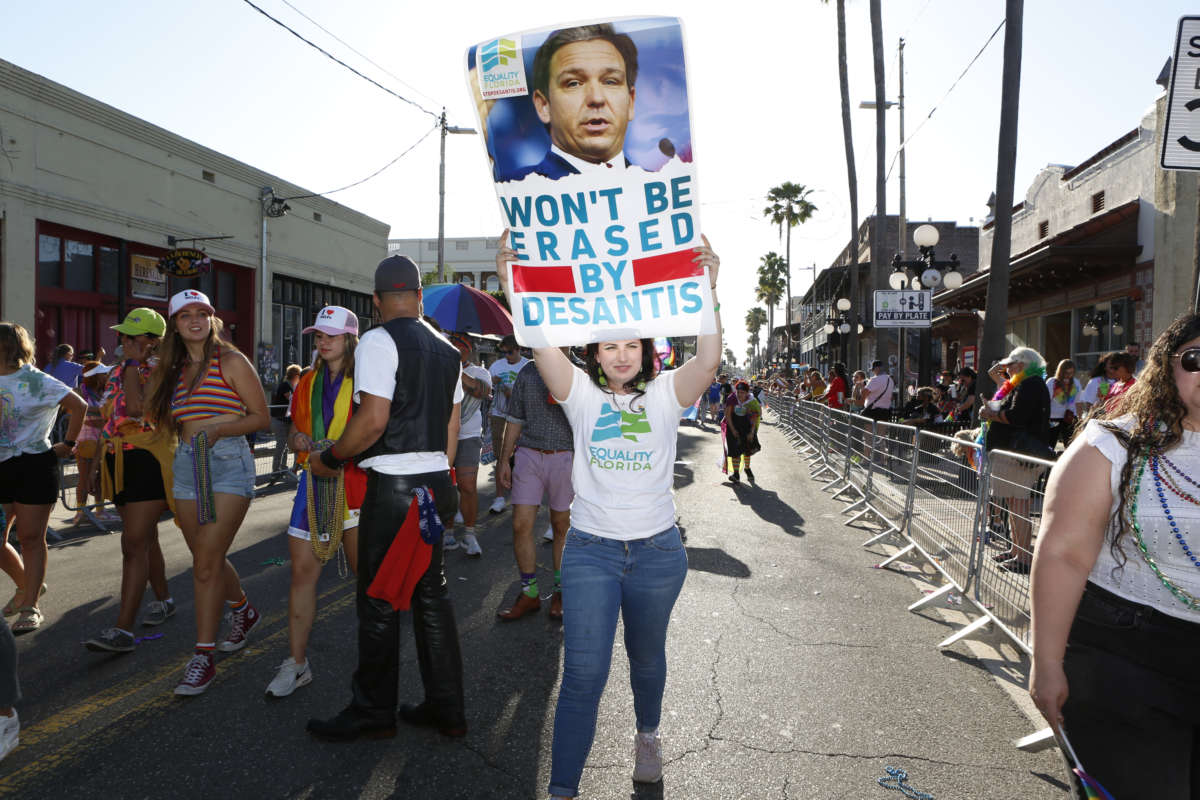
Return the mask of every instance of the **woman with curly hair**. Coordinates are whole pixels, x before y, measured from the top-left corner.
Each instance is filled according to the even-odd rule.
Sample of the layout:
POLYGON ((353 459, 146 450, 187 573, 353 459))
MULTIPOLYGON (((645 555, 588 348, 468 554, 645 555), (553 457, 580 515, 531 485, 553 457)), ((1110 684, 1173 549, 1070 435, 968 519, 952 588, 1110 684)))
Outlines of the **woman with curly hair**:
MULTIPOLYGON (((721 329, 718 315, 715 333, 698 336, 696 354, 678 369, 656 374, 653 339, 630 339, 587 344, 585 353, 586 369, 577 369, 558 347, 534 348, 535 364, 552 396, 562 407, 573 430, 576 456, 571 467, 574 497, 562 562, 564 667, 555 717, 549 791, 553 798, 575 797, 594 736, 601 696, 608 677, 618 620, 623 620, 636 719, 634 782, 654 783, 662 778, 663 762, 658 731, 667 672, 666 635, 673 607, 687 575, 687 559, 676 522, 672 487, 679 418, 709 386, 721 360, 721 329)), ((518 260, 505 231, 495 260, 502 288, 508 294, 508 263, 518 260)), ((692 260, 697 267, 707 269, 715 300, 718 260, 705 239, 692 260)))
POLYGON ((1200 315, 1187 315, 1175 321, 1154 343, 1138 381, 1124 393, 1102 419, 1090 419, 1051 473, 1032 575, 1033 663, 1029 693, 1053 728, 1066 730, 1083 767, 1117 798, 1195 799, 1200 781, 1200 693, 1194 674, 1200 647, 1200 552, 1196 534, 1200 527, 1200 315))
POLYGON ((223 599, 232 614, 232 628, 218 648, 227 654, 241 650, 261 617, 245 596, 238 574, 226 556, 254 495, 256 469, 245 435, 270 428, 265 393, 254 368, 243 354, 221 337, 223 325, 205 293, 189 289, 171 297, 166 330, 159 352, 160 360, 155 369, 146 411, 156 425, 178 438, 172 469, 176 516, 192 555, 197 639, 194 652, 174 693, 190 697, 204 692, 215 677, 214 655, 223 599))

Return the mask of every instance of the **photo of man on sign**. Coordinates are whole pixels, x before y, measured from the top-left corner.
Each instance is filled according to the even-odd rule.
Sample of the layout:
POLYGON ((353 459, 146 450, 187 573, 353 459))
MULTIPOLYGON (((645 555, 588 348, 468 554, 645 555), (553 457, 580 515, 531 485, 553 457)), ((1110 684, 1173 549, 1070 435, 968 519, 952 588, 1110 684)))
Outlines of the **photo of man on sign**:
POLYGON ((647 18, 562 26, 501 37, 468 49, 467 77, 478 111, 510 247, 518 255, 511 272, 515 334, 527 346, 579 344, 616 337, 689 336, 712 332, 712 297, 704 266, 693 259, 700 242, 698 185, 692 147, 681 24, 675 18, 647 18))

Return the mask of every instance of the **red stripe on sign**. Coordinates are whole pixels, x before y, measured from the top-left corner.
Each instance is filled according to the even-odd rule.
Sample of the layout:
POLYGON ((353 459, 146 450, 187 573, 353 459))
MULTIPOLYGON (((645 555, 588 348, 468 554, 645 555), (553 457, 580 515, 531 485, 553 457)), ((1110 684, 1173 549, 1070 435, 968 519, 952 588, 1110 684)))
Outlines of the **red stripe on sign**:
POLYGON ((512 281, 514 290, 520 292, 577 293, 572 266, 532 266, 512 264, 512 281))
POLYGON ((671 253, 642 258, 633 260, 634 284, 638 286, 704 275, 703 267, 692 260, 697 256, 694 250, 689 249, 671 253))

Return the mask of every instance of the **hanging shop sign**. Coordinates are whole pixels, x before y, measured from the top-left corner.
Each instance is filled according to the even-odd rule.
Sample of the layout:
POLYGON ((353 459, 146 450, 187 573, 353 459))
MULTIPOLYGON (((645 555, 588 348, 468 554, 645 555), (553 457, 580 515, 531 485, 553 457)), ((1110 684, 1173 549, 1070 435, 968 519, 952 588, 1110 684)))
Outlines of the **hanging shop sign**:
POLYGON ((211 259, 203 251, 190 248, 184 248, 170 251, 158 261, 157 267, 160 272, 179 278, 192 278, 209 272, 212 266, 211 259))
POLYGON ((166 301, 168 294, 167 275, 158 268, 158 259, 152 256, 138 255, 130 255, 130 294, 134 297, 153 300, 166 301))

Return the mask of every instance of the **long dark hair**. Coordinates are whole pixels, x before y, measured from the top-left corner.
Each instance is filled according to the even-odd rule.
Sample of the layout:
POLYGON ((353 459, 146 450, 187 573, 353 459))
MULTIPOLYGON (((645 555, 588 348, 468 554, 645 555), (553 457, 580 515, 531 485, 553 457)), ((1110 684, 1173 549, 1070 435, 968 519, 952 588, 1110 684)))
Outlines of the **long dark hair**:
MULTIPOLYGON (((166 332, 159 345, 159 362, 151 375, 149 401, 146 408, 147 414, 156 426, 174 432, 178 429, 172 414, 172 401, 175 390, 188 359, 188 350, 175 325, 178 312, 167 320, 166 332)), ((240 352, 235 346, 221 338, 223 323, 217 316, 210 315, 210 331, 204 342, 202 360, 187 392, 192 392, 205 378, 208 364, 217 347, 234 352, 240 352)))
POLYGON ((1121 544, 1132 529, 1132 506, 1135 501, 1134 471, 1143 459, 1155 452, 1165 452, 1182 442, 1183 421, 1187 414, 1187 408, 1179 394, 1175 381, 1172 355, 1184 344, 1200 336, 1200 315, 1190 314, 1180 317, 1154 341, 1136 383, 1116 399, 1111 409, 1098 411, 1096 417, 1113 419, 1131 414, 1134 424, 1130 431, 1111 421, 1102 423, 1127 449, 1127 457, 1120 476, 1121 497, 1113 521, 1116 531, 1109 549, 1117 563, 1123 566, 1127 559, 1121 544))
MULTIPOLYGON (((643 386, 655 378, 655 357, 654 338, 644 338, 640 340, 642 351, 641 369, 627 384, 636 398, 645 393, 643 386)), ((584 357, 587 374, 594 384, 607 391, 612 391, 606 382, 602 382, 603 372, 596 355, 602 343, 589 343, 585 349, 584 357)))

